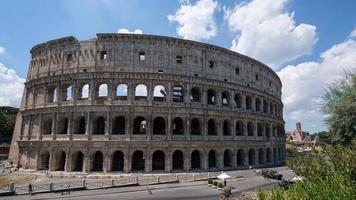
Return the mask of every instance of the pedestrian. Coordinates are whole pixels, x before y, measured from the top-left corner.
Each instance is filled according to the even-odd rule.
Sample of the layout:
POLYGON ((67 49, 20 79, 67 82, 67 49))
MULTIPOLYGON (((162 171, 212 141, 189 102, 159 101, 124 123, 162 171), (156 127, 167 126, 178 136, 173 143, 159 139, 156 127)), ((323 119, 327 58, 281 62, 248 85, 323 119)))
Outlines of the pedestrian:
POLYGON ((33 187, 31 183, 30 183, 28 187, 28 191, 30 195, 32 195, 33 187))

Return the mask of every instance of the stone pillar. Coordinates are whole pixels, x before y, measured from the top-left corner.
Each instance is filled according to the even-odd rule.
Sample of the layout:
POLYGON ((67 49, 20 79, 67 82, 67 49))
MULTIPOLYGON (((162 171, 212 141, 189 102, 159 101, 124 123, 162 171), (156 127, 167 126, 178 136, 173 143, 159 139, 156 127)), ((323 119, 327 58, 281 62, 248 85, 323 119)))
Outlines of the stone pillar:
POLYGON ((241 108, 242 110, 246 110, 246 95, 241 93, 241 108))
POLYGON ((73 114, 71 111, 69 114, 68 126, 68 130, 67 133, 69 137, 69 140, 72 140, 74 129, 74 119, 73 114))
POLYGON ((208 160, 209 162, 208 157, 209 156, 205 154, 205 152, 201 152, 203 153, 201 156, 201 167, 203 170, 207 170, 209 167, 208 160))
POLYGON ((77 104, 78 94, 77 82, 78 81, 74 80, 72 82, 72 92, 71 90, 72 95, 72 99, 73 105, 76 105, 77 104))
POLYGON ((258 134, 257 133, 257 127, 258 129, 257 123, 258 125, 257 120, 255 120, 253 121, 254 125, 254 135, 256 138, 258 134))
POLYGON ((111 167, 110 164, 110 156, 107 151, 106 151, 104 155, 103 166, 103 173, 108 173, 110 170, 111 172, 110 167, 111 167))
POLYGON ((91 118, 91 112, 84 113, 86 114, 86 126, 85 135, 87 135, 87 139, 90 140, 91 140, 91 135, 92 133, 91 126, 92 128, 91 123, 92 125, 91 118))
POLYGON ((127 152, 124 152, 124 172, 127 173, 131 172, 131 155, 129 155, 129 151, 125 151, 127 152))
POLYGON ((111 112, 107 112, 106 115, 105 131, 105 135, 107 135, 109 139, 111 139, 112 125, 112 121, 111 112))
POLYGON ((145 157, 145 170, 143 171, 147 172, 151 172, 152 170, 152 159, 151 152, 149 151, 147 151, 145 157))
POLYGON ((64 170, 65 172, 69 172, 70 171, 72 159, 71 158, 71 153, 72 152, 68 151, 66 153, 66 158, 64 170))
POLYGON ((172 171, 172 155, 166 155, 165 158, 165 172, 169 173, 170 172, 172 171))
POLYGON ((184 132, 186 136, 187 141, 188 140, 191 140, 191 120, 190 116, 187 116, 185 119, 186 122, 184 128, 186 129, 184 129, 185 131, 184 132))
POLYGON ((49 161, 49 169, 47 170, 52 171, 56 170, 55 169, 55 160, 56 160, 55 156, 55 152, 52 148, 49 153, 50 154, 49 161))
POLYGON ((224 169, 224 159, 223 152, 221 152, 217 151, 216 154, 217 159, 216 157, 217 164, 216 162, 217 165, 217 168, 220 170, 224 169))
POLYGON ((172 126, 172 119, 171 114, 168 114, 167 119, 167 123, 168 123, 166 127, 166 132, 168 136, 168 140, 172 140, 172 131, 173 133, 172 126))
POLYGON ((54 141, 56 139, 57 129, 58 117, 58 113, 53 112, 52 115, 52 121, 53 119, 52 125, 52 129, 51 134, 54 141))
POLYGON ((43 114, 41 114, 43 113, 39 114, 39 131, 37 137, 38 140, 42 140, 43 130, 43 114))
POLYGON ((151 140, 152 139, 153 129, 153 125, 152 127, 153 122, 152 117, 152 113, 148 114, 150 115, 147 115, 146 119, 147 127, 146 132, 147 140, 151 140))
POLYGON ((88 100, 92 100, 95 99, 96 93, 95 89, 96 90, 95 80, 93 79, 92 78, 89 82, 89 89, 88 96, 88 100))
POLYGON ((184 166, 183 166, 185 171, 190 171, 191 169, 191 155, 189 154, 185 154, 184 159, 184 166))
POLYGON ((83 160, 83 171, 84 173, 88 173, 90 170, 90 156, 89 154, 85 154, 83 160))
POLYGON ((125 118, 125 136, 126 140, 130 140, 131 138, 133 127, 132 129, 133 125, 131 114, 128 114, 125 118))

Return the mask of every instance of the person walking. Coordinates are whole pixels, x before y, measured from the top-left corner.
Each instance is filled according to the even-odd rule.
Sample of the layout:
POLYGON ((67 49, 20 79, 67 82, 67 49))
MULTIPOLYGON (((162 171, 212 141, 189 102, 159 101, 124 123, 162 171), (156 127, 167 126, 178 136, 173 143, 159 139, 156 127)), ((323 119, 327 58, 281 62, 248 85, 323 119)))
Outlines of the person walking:
POLYGON ((31 183, 30 183, 28 187, 29 196, 30 195, 32 195, 33 187, 31 183))

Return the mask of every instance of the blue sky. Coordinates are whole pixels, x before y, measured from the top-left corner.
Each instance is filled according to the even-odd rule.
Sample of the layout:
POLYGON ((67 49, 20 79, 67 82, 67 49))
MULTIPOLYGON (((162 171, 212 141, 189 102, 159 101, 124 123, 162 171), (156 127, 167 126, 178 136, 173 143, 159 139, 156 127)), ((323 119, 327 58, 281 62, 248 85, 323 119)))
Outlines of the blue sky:
POLYGON ((356 52, 355 37, 351 33, 356 27, 356 1, 350 0, 337 1, 327 0, 252 0, 248 1, 216 0, 175 1, 171 0, 142 1, 138 0, 61 0, 56 1, 34 0, 13 0, 11 1, 0 1, 0 74, 0 87, 11 85, 11 90, 0 92, 0 105, 8 105, 17 106, 22 94, 21 87, 23 80, 26 76, 30 56, 29 51, 32 46, 45 41, 65 36, 72 35, 82 40, 92 38, 99 32, 116 32, 120 29, 126 29, 130 31, 141 30, 146 34, 166 35, 175 37, 191 39, 213 44, 237 51, 258 59, 270 65, 281 77, 285 88, 284 95, 286 130, 294 129, 295 121, 300 120, 306 130, 315 131, 322 130, 326 128, 322 121, 324 116, 318 109, 323 85, 334 81, 342 76, 342 71, 346 69, 355 69, 355 61, 351 55, 356 52), (314 71, 320 73, 316 78, 314 71), (291 28, 286 32, 285 27, 291 28), (303 82, 300 86, 296 82, 303 82))

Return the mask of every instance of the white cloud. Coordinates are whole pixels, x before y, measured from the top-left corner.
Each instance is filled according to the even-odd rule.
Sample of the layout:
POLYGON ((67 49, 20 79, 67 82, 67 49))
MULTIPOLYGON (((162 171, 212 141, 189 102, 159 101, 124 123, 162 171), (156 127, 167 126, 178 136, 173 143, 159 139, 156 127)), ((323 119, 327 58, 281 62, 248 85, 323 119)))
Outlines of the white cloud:
POLYGON ((277 72, 282 81, 283 86, 282 91, 282 99, 284 106, 285 119, 287 123, 294 128, 294 121, 301 121, 304 123, 304 127, 313 131, 319 130, 323 125, 323 114, 320 110, 320 106, 322 102, 322 95, 324 94, 326 85, 344 77, 346 71, 356 71, 356 41, 353 37, 333 46, 321 54, 320 58, 321 62, 306 62, 296 65, 290 65, 277 72))
POLYGON ((4 53, 6 49, 4 47, 0 46, 0 54, 3 54, 4 53))
POLYGON ((127 29, 123 28, 122 28, 118 30, 118 33, 133 34, 143 34, 143 30, 137 29, 136 29, 132 32, 127 29))
POLYGON ((25 79, 19 77, 13 69, 8 69, 4 64, 0 63, 0 89, 1 87, 0 94, 0 106, 12 106, 19 107, 20 105, 21 99, 23 92, 24 85, 25 79))
POLYGON ((211 0, 198 0, 195 4, 191 4, 189 1, 182 1, 180 7, 174 15, 168 15, 169 22, 177 22, 178 24, 176 30, 178 35, 186 39, 196 40, 209 39, 217 35, 217 29, 214 17, 214 14, 217 9, 218 5, 217 1, 211 0))
POLYGON ((312 49, 317 40, 316 33, 316 27, 312 25, 302 23, 297 26, 294 17, 294 13, 288 13, 286 10, 287 4, 290 0, 253 0, 247 3, 242 3, 237 5, 232 9, 224 8, 225 12, 225 19, 229 26, 230 30, 236 32, 237 35, 232 42, 231 50, 239 52, 260 60, 269 65, 274 69, 276 69, 282 64, 312 52, 312 49))
POLYGON ((350 33, 349 37, 356 37, 356 28, 354 28, 354 30, 350 33))

